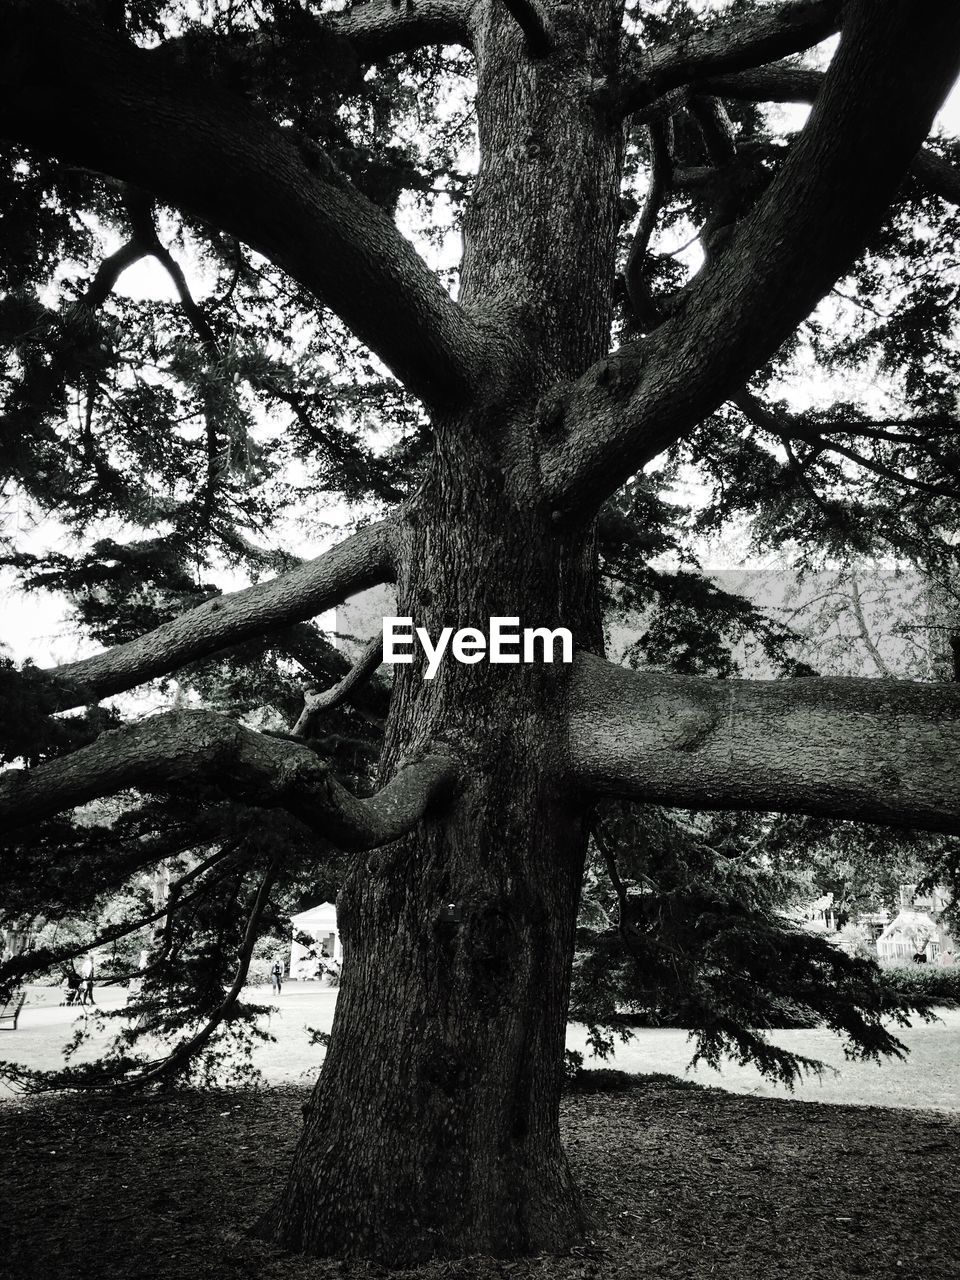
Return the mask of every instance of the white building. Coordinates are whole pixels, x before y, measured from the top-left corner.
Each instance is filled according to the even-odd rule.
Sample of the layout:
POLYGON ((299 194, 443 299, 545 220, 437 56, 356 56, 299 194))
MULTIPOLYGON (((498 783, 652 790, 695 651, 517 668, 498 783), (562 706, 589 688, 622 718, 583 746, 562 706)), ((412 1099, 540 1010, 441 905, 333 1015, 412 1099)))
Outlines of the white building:
POLYGON ((911 962, 917 956, 924 956, 928 963, 950 964, 954 961, 955 943, 943 927, 940 918, 947 900, 942 890, 936 890, 928 897, 915 897, 914 886, 904 885, 900 889, 901 908, 877 938, 877 955, 880 962, 891 963, 911 962))
POLYGON ((336 908, 333 903, 325 902, 291 917, 292 932, 290 964, 290 978, 311 978, 322 976, 322 965, 342 963, 342 946, 338 929, 336 908), (313 941, 310 945, 298 940, 298 936, 308 936, 313 941))

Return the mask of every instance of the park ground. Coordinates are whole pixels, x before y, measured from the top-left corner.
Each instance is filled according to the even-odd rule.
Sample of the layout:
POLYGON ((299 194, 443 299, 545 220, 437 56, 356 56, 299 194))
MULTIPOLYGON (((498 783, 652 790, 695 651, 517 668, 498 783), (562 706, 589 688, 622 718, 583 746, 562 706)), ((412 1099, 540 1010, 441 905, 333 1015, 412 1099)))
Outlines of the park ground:
MULTIPOLYGON (((583 1248, 567 1257, 501 1261, 476 1257, 397 1273, 373 1265, 307 1260, 280 1253, 250 1237, 248 1228, 282 1186, 319 1050, 308 1046, 305 1028, 328 1029, 335 993, 287 986, 269 1019, 277 1041, 258 1050, 258 1063, 270 1088, 119 1099, 23 1098, 8 1095, 0 1104, 0 1275, 6 1280, 332 1280, 504 1280, 643 1280, 647 1277, 680 1280, 840 1280, 854 1276, 960 1280, 960 1010, 943 1011, 941 1023, 916 1025, 903 1034, 912 1051, 906 1063, 844 1064, 840 1045, 826 1032, 781 1032, 778 1041, 840 1065, 842 1075, 803 1085, 793 1098, 744 1067, 683 1074, 691 1051, 681 1031, 643 1031, 631 1045, 618 1048, 614 1065, 632 1076, 592 1080, 612 1087, 567 1095, 562 1115, 566 1146, 592 1226, 583 1248), (724 1087, 691 1087, 691 1079, 724 1087)), ((25 1010, 19 1031, 0 1036, 0 1057, 46 1066, 71 1029, 72 1014, 37 995, 25 1010)), ((571 1028, 570 1047, 581 1046, 583 1031, 571 1028)))

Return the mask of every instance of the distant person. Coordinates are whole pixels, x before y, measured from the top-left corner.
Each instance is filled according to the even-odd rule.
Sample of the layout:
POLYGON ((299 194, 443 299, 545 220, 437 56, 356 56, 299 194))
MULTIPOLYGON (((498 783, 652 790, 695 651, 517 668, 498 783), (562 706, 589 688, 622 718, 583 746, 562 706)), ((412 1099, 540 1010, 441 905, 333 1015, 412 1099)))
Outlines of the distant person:
POLYGON ((94 963, 92 955, 88 955, 85 959, 81 971, 82 990, 80 1001, 80 1005, 95 1004, 94 995, 94 963))
POLYGON ((82 983, 81 977, 71 963, 71 965, 62 969, 66 987, 62 1004, 70 1006, 80 1003, 82 983))
POLYGON ((282 983, 284 975, 284 968, 282 960, 278 957, 274 961, 270 970, 273 993, 279 995, 282 989, 282 983))

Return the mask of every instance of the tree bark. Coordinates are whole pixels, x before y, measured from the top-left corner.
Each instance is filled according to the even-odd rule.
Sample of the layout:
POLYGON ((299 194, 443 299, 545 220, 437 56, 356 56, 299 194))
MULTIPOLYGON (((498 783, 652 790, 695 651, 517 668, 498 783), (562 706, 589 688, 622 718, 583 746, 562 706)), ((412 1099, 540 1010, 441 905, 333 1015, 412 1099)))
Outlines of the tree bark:
MULTIPOLYGON (((451 659, 427 682, 418 666, 396 666, 384 765, 431 742, 454 751, 465 782, 451 805, 410 838, 355 864, 337 899, 345 962, 332 1039, 287 1185, 261 1229, 291 1249, 375 1256, 394 1265, 477 1252, 505 1255, 564 1249, 581 1237, 584 1223, 560 1141, 558 1118, 573 937, 586 844, 586 808, 567 786, 564 742, 569 665, 460 665, 451 659)), ((478 114, 484 155, 473 209, 467 214, 463 299, 467 305, 510 311, 529 340, 525 383, 500 387, 500 399, 434 422, 441 446, 420 497, 398 525, 398 610, 436 635, 443 626, 487 628, 492 616, 518 617, 523 626, 568 626, 583 649, 601 648, 593 530, 561 532, 539 500, 534 467, 523 465, 533 400, 557 377, 573 376, 603 352, 610 328, 620 131, 584 105, 590 71, 601 72, 611 55, 612 23, 583 24, 580 47, 536 61, 523 54, 524 34, 493 4, 475 40, 481 56, 478 114), (558 262, 543 251, 557 245, 558 262)))
POLYGON ((902 681, 846 678, 767 681, 711 680, 636 672, 585 656, 579 660, 571 694, 570 755, 572 772, 590 795, 613 795, 669 806, 793 812, 955 834, 960 832, 960 784, 955 767, 960 750, 960 689, 902 681))
POLYGON ((412 827, 434 799, 450 789, 459 769, 451 754, 424 750, 414 759, 401 760, 380 791, 361 801, 345 789, 313 752, 297 743, 262 735, 214 712, 176 710, 101 735, 93 744, 28 770, 10 769, 0 775, 0 820, 9 828, 47 817, 97 797, 130 788, 172 790, 185 781, 206 781, 263 808, 282 807, 343 849, 368 849, 395 839, 412 827))
MULTIPOLYGON (((292 1250, 373 1256, 394 1265, 478 1251, 500 1255, 563 1249, 578 1239, 584 1226, 559 1137, 558 1117, 573 936, 586 843, 585 809, 565 784, 566 665, 464 665, 450 660, 427 682, 420 666, 397 666, 384 765, 431 742, 453 751, 461 763, 461 790, 418 834, 356 862, 337 898, 345 965, 329 1052, 311 1104, 288 1184, 260 1229, 292 1250)), ((469 467, 463 454, 437 466, 400 532, 398 609, 435 635, 443 625, 487 627, 491 615, 519 616, 522 626, 568 625, 582 645, 598 646, 591 537, 558 536, 545 515, 519 511, 495 472, 469 467)))

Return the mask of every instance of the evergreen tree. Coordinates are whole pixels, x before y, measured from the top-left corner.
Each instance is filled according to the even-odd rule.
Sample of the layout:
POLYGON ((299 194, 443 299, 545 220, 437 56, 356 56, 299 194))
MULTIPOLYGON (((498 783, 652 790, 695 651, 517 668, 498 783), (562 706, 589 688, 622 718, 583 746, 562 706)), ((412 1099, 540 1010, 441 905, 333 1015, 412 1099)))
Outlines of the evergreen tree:
MULTIPOLYGON (((960 63, 960 12, 945 0, 629 3, 371 0, 339 11, 291 0, 189 6, 172 0, 9 0, 0 11, 3 405, 2 476, 24 512, 53 515, 75 540, 44 554, 10 536, 7 562, 32 586, 66 592, 101 653, 51 669, 2 667, 6 896, 19 912, 97 918, 107 896, 164 861, 176 886, 156 942, 166 980, 194 1018, 186 1045, 233 1016, 257 930, 314 883, 337 880, 346 962, 332 1040, 285 1192, 261 1229, 289 1247, 408 1261, 434 1255, 564 1248, 583 1228, 556 1125, 578 900, 590 847, 609 875, 617 946, 589 974, 595 992, 619 968, 649 964, 668 995, 666 920, 683 952, 672 994, 697 1016, 707 1057, 731 1047, 788 1076, 795 1067, 743 1030, 756 1009, 790 1001, 848 1033, 862 1052, 895 1050, 872 971, 772 925, 773 896, 750 862, 748 823, 596 814, 599 801, 852 820, 949 835, 957 831, 960 694, 946 684, 815 678, 792 657, 783 627, 697 577, 689 539, 730 528, 811 567, 863 554, 907 561, 948 586, 954 574, 957 360, 952 331, 959 184, 955 144, 928 133, 960 63), (434 634, 503 616, 574 633, 576 661, 557 664, 398 666, 391 688, 370 681, 380 654, 369 648, 349 673, 311 620, 361 588, 394 581, 399 611, 434 634), (299 564, 288 549, 298 512, 311 539, 331 497, 354 503, 356 532, 299 564), (601 607, 645 611, 633 669, 602 659, 601 607), (787 678, 763 682, 738 679, 729 641, 751 633, 787 678), (122 273, 148 259, 167 277, 169 302, 126 297, 122 273), (137 719, 116 696, 152 683, 155 714, 137 719), (118 816, 84 828, 82 804, 116 794, 118 816), (705 495, 684 512, 675 487, 694 472, 705 495), (769 104, 815 103, 803 124, 769 104), (227 570, 253 585, 223 594, 215 582, 227 570)), ((184 1064, 176 1047, 166 1067, 123 1054, 114 1070, 141 1081, 184 1064)), ((6 963, 7 980, 65 956, 25 953, 6 963)))

